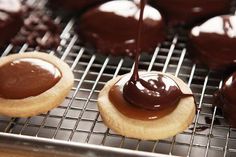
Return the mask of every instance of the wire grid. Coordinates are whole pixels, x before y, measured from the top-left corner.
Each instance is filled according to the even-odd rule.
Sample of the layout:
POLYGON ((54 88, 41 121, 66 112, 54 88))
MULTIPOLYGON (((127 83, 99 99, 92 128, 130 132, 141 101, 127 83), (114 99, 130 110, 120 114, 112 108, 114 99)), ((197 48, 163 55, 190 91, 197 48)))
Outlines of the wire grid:
MULTIPOLYGON (((214 92, 218 90, 222 84, 222 74, 215 71, 211 71, 200 65, 195 64, 189 59, 186 47, 186 39, 185 35, 177 34, 173 32, 169 34, 166 41, 157 47, 153 55, 141 55, 139 69, 149 71, 154 70, 171 73, 185 81, 194 93, 198 108, 194 121, 190 127, 182 133, 167 139, 155 141, 143 141, 121 136, 109 129, 104 125, 100 116, 96 105, 98 94, 108 80, 131 71, 134 62, 126 58, 115 58, 111 56, 102 56, 85 49, 79 45, 78 36, 74 33, 75 19, 63 19, 63 17, 56 17, 55 20, 63 25, 63 31, 61 35, 61 43, 57 50, 47 52, 60 58, 69 64, 75 76, 75 83, 70 93, 59 107, 52 110, 44 114, 29 118, 18 118, 0 117, 0 132, 5 132, 9 134, 25 135, 35 137, 43 137, 51 140, 56 139, 71 142, 69 141, 116 147, 133 150, 184 156, 236 156, 236 130, 228 126, 225 122, 220 111, 217 107, 212 106, 214 92)), ((2 52, 2 57, 13 53, 11 52, 20 53, 35 50, 30 48, 26 44, 21 47, 13 47, 10 43, 2 52)), ((43 7, 45 1, 37 1, 29 1, 34 5, 43 7)))

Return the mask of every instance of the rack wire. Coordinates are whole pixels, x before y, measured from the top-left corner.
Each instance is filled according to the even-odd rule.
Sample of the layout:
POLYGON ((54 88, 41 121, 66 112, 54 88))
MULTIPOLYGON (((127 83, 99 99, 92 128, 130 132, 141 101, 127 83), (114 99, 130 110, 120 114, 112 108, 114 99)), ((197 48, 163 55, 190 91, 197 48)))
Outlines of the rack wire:
MULTIPOLYGON (((171 73, 185 81, 194 93, 198 108, 195 118, 191 126, 183 132, 171 138, 155 141, 145 141, 124 137, 117 134, 105 126, 100 116, 96 105, 98 94, 107 81, 119 75, 130 72, 132 66, 127 58, 115 58, 111 56, 102 56, 84 48, 79 45, 78 36, 74 33, 75 19, 64 18, 59 16, 54 19, 63 26, 63 31, 61 35, 61 44, 56 51, 51 51, 45 52, 55 55, 69 64, 75 76, 75 82, 73 87, 63 103, 58 107, 44 114, 29 118, 18 118, 0 117, 0 132, 5 133, 9 136, 21 136, 25 135, 36 139, 40 137, 49 141, 58 140, 65 141, 65 145, 70 142, 90 144, 122 148, 123 150, 127 149, 157 153, 180 156, 212 156, 216 157, 223 156, 236 156, 236 129, 230 128, 224 120, 220 111, 216 106, 213 106, 213 95, 222 85, 223 74, 207 69, 201 65, 195 64, 190 60, 186 48, 186 43, 187 39, 184 35, 173 32, 169 34, 166 41, 157 47, 153 55, 142 55, 140 59, 140 69, 149 71, 154 70, 171 73)), ((21 53, 34 50, 25 44, 21 47, 15 47, 10 44, 2 51, 2 57, 14 53, 21 53)), ((36 1, 29 1, 34 5, 43 7, 46 1, 36 1)))

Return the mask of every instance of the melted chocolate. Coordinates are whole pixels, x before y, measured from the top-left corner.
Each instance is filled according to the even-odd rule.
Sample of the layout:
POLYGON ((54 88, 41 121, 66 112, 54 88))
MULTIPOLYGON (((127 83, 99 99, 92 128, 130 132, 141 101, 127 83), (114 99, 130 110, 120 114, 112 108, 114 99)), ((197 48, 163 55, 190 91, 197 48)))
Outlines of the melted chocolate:
MULTIPOLYGON (((89 10, 84 14, 81 17, 79 21, 77 30, 81 39, 85 42, 88 47, 95 47, 96 51, 107 55, 122 56, 120 55, 135 56, 136 51, 137 33, 136 28, 138 24, 138 19, 140 11, 139 5, 131 1, 126 1, 116 0, 114 1, 108 2, 89 10)), ((140 49, 145 52, 153 53, 157 45, 165 39, 165 35, 164 24, 161 16, 158 10, 148 5, 145 8, 145 12, 143 18, 143 28, 141 32, 142 36, 142 40, 140 42, 140 49)))
POLYGON ((204 23, 199 26, 194 27, 191 31, 190 35, 188 36, 190 37, 189 44, 189 52, 199 60, 210 68, 215 69, 225 69, 232 66, 235 66, 236 55, 235 51, 236 47, 236 16, 230 15, 225 15, 223 16, 218 16, 210 19, 204 23))
POLYGON ((125 75, 117 82, 112 87, 109 92, 109 99, 119 112, 126 116, 134 119, 145 120, 151 120, 158 119, 172 112, 176 107, 178 103, 181 98, 194 95, 190 94, 186 94, 182 93, 177 84, 170 77, 159 74, 156 72, 139 72, 139 76, 141 81, 137 81, 131 84, 129 83, 130 75, 125 75), (144 86, 141 86, 143 82, 144 86))
POLYGON ((153 3, 161 10, 166 17, 168 22, 171 26, 175 25, 184 24, 191 25, 195 23, 201 22, 201 21, 214 16, 226 13, 228 13, 230 9, 231 0, 173 0, 159 0, 153 3))
POLYGON ((231 126, 236 127, 236 95, 235 97, 236 89, 236 72, 234 72, 224 83, 218 94, 217 101, 218 99, 217 105, 222 109, 223 113, 224 116, 231 126))
POLYGON ((151 120, 160 118, 172 112, 176 107, 180 99, 184 96, 192 96, 192 94, 183 94, 181 90, 174 80, 171 78, 155 72, 147 72, 139 73, 138 70, 139 58, 141 50, 140 48, 141 38, 142 34, 141 34, 143 27, 143 17, 144 7, 146 3, 146 0, 141 0, 141 10, 138 24, 138 28, 136 48, 135 65, 134 70, 132 76, 128 75, 123 77, 110 89, 109 94, 109 98, 113 105, 123 114, 128 117, 136 119, 145 120, 151 120))
POLYGON ((21 7, 21 2, 18 0, 1 0, 0 3, 0 35, 1 33, 0 40, 0 46, 4 45, 7 42, 13 37, 15 36, 20 29, 23 24, 22 14, 21 7))
POLYGON ((21 99, 33 96, 36 96, 46 91, 52 87, 60 80, 61 76, 59 69, 50 63, 41 59, 31 58, 20 58, 22 59, 17 59, 5 64, 0 67, 0 97, 7 99, 21 99))
POLYGON ((171 106, 176 106, 182 96, 182 93, 179 87, 174 80, 173 80, 169 77, 165 76, 161 74, 153 73, 146 73, 144 74, 139 76, 139 79, 135 80, 132 79, 128 81, 125 85, 123 90, 125 99, 132 104, 145 109, 152 110, 161 110, 165 108, 167 108, 171 106))
POLYGON ((61 31, 59 26, 47 15, 40 9, 35 8, 33 9, 27 6, 25 6, 25 10, 24 14, 25 14, 24 24, 19 33, 13 40, 12 38, 12 44, 16 46, 21 46, 26 43, 31 47, 39 47, 39 49, 53 49, 57 48, 60 43, 60 33, 61 31))
MULTIPOLYGON (((126 100, 125 99, 123 95, 123 91, 122 89, 123 85, 121 85, 120 86, 121 80, 117 83, 110 89, 109 94, 109 99, 119 112, 126 116, 134 119, 145 120, 152 120, 160 118, 170 113, 174 110, 176 106, 173 106, 175 105, 166 108, 160 111, 161 110, 147 110, 141 107, 138 107, 132 104, 131 104, 126 100)), ((138 97, 137 95, 136 98, 138 97)), ((144 100, 143 98, 142 100, 144 100)), ((123 78, 122 79, 123 81, 123 78)))
MULTIPOLYGON (((197 126, 195 129, 196 132, 201 132, 206 130, 210 128, 210 126, 204 125, 200 126, 197 126)), ((190 128, 188 129, 192 131, 194 130, 194 127, 192 127, 190 128)))

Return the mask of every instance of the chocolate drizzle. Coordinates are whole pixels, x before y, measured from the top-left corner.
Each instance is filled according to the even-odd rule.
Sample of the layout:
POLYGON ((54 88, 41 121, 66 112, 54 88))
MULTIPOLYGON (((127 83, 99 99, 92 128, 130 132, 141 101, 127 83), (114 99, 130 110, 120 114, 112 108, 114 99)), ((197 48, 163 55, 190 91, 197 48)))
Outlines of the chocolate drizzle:
POLYGON ((165 75, 155 72, 143 72, 139 73, 138 70, 139 59, 141 50, 140 47, 141 34, 143 21, 143 17, 144 7, 146 3, 146 0, 141 0, 141 4, 140 6, 141 10, 138 24, 138 28, 136 48, 135 64, 132 76, 128 75, 123 77, 113 86, 109 92, 109 99, 120 112, 125 115, 131 118, 143 120, 151 120, 155 119, 160 118, 172 112, 176 107, 181 98, 187 96, 194 96, 191 94, 184 94, 181 90, 176 82, 172 78, 167 75, 165 75))
POLYGON ((236 58, 235 48, 236 50, 236 16, 232 15, 224 15, 222 16, 218 16, 210 19, 204 23, 199 26, 194 27, 191 31, 189 37, 189 50, 194 57, 198 60, 212 69, 222 70, 226 69, 230 67, 234 67, 236 66, 235 62, 236 58))
POLYGON ((5 64, 0 67, 0 98, 11 99, 21 99, 33 96, 36 96, 46 91, 52 87, 59 81, 61 77, 61 73, 57 67, 50 63, 41 59, 33 58, 19 58, 21 59, 17 59, 5 64))

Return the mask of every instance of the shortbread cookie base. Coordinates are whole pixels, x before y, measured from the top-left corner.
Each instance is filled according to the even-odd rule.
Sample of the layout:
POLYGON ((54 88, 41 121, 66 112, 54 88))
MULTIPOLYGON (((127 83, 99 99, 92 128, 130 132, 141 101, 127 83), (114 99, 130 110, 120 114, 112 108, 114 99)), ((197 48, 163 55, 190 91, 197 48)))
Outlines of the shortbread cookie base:
POLYGON ((45 113, 61 104, 62 103, 72 87, 73 86, 74 78, 73 74, 68 65, 56 57, 55 56, 44 53, 38 52, 29 52, 21 54, 16 54, 5 57, 0 58, 0 66, 1 66, 13 60, 21 58, 36 58, 44 60, 56 66, 60 71, 62 75, 61 79, 59 81, 56 85, 44 92, 37 96, 28 97, 23 99, 5 99, 0 97, 0 115, 3 115, 13 117, 28 117, 38 115, 42 113, 45 113))
MULTIPOLYGON (((98 108, 100 112, 102 118, 105 124, 110 128, 116 132, 122 135, 127 137, 140 139, 147 140, 156 140, 171 137, 185 130, 192 122, 195 115, 196 109, 194 99, 192 96, 186 97, 181 99, 177 106, 175 110, 169 114, 159 119, 147 121, 139 120, 130 118, 125 116, 116 109, 113 105, 109 99, 108 95, 110 88, 123 76, 119 76, 109 81, 101 91, 99 95, 98 102, 98 108)), ((167 75, 176 81, 180 88, 183 93, 188 94, 192 94, 192 92, 186 84, 180 79, 169 74, 161 73, 167 75)))

